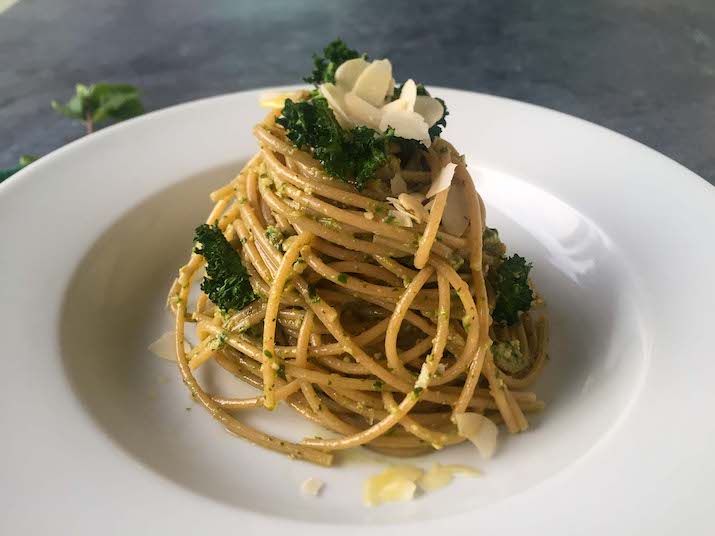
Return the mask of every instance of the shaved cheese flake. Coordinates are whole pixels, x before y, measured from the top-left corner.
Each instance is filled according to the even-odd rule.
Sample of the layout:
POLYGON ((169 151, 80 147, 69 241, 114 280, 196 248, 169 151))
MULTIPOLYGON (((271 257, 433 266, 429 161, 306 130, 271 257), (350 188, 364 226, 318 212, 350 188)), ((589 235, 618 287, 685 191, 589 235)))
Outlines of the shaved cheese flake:
POLYGON ((432 468, 428 471, 419 479, 418 484, 420 488, 426 491, 433 491, 445 487, 452 481, 453 477, 452 473, 448 471, 442 470, 442 466, 439 464, 434 464, 432 468))
POLYGON ((427 491, 434 491, 448 485, 453 479, 455 474, 464 474, 471 477, 476 477, 482 475, 479 471, 464 465, 442 465, 436 462, 430 470, 426 472, 418 479, 417 483, 422 490, 427 491))
POLYGON ((444 113, 444 106, 436 99, 432 97, 423 95, 416 97, 413 109, 422 116, 427 124, 431 127, 440 119, 441 119, 444 113))
POLYGON ((388 87, 387 95, 388 97, 392 97, 394 93, 395 87, 395 82, 394 78, 390 78, 390 83, 388 87))
POLYGON ((390 184, 391 192, 395 197, 407 191, 407 184, 398 171, 395 175, 391 180, 390 184))
POLYGON ((416 83, 411 79, 402 85, 402 90, 399 98, 387 104, 382 109, 384 114, 393 111, 406 111, 410 112, 414 111, 416 95, 416 83))
POLYGON ((262 92, 259 97, 259 105, 264 108, 282 110, 285 104, 285 100, 290 99, 293 101, 298 101, 303 100, 307 97, 307 92, 303 90, 288 92, 272 91, 262 92))
POLYGON ((441 118, 445 108, 434 98, 417 94, 417 84, 411 78, 402 85, 399 98, 386 103, 386 99, 394 94, 395 82, 392 76, 392 66, 389 60, 377 60, 369 62, 362 58, 355 58, 340 65, 336 71, 335 84, 326 83, 319 86, 319 92, 328 102, 342 128, 349 129, 358 126, 364 126, 383 132, 392 127, 398 137, 417 140, 427 147, 432 143, 428 129, 441 118))
POLYGON ((445 230, 452 235, 459 237, 463 235, 469 224, 469 208, 464 183, 461 181, 454 181, 449 192, 441 223, 445 230))
POLYGON ((492 457, 496 449, 497 441, 498 429, 494 422, 480 414, 474 413, 462 413, 455 416, 457 426, 459 435, 467 439, 475 445, 479 451, 482 458, 487 459, 492 457))
MULTIPOLYGON (((176 335, 175 331, 170 331, 165 333, 158 339, 149 345, 148 350, 157 356, 170 361, 176 362, 176 335)), ((188 342, 184 341, 184 349, 187 354, 191 348, 188 342)))
POLYGON ((417 222, 417 218, 405 208, 397 198, 391 197, 386 197, 386 201, 394 206, 396 211, 409 218, 417 222))
POLYGON ((371 64, 363 58, 355 58, 342 63, 335 72, 335 84, 347 93, 352 89, 360 75, 371 64))
POLYGON ((410 213, 414 216, 415 221, 419 222, 426 221, 428 217, 428 213, 424 206, 421 203, 423 196, 420 194, 401 193, 398 198, 401 205, 410 213))
POLYGON ((378 129, 381 116, 380 110, 371 104, 359 97, 351 93, 347 93, 344 98, 345 112, 349 114, 354 123, 359 126, 366 126, 373 129, 378 129))
POLYGON ((318 496, 324 486, 324 482, 316 478, 310 477, 304 481, 301 485, 301 493, 306 496, 318 496))
POLYGON ((400 465, 392 466, 382 473, 384 474, 386 473, 390 475, 415 481, 423 474, 423 470, 416 466, 406 464, 400 465))
POLYGON ((428 126, 424 121, 421 115, 414 112, 398 110, 393 110, 383 113, 380 123, 380 130, 385 131, 390 127, 395 129, 395 135, 402 138, 420 140, 427 148, 431 143, 428 131, 428 126))
POLYGON ((393 222, 399 226, 406 227, 412 227, 413 223, 409 213, 398 210, 390 210, 388 213, 389 217, 393 218, 393 222))
POLYGON ((398 99, 389 103, 385 104, 380 110, 381 114, 387 114, 392 112, 409 111, 413 111, 407 109, 404 105, 404 103, 398 99))
POLYGON ((392 77, 392 65, 388 59, 372 61, 359 75, 352 89, 354 94, 376 107, 382 106, 387 95, 392 77))
POLYGON ((341 89, 330 83, 326 83, 321 85, 319 89, 320 94, 325 98, 333 111, 336 118, 341 127, 345 129, 353 128, 354 124, 345 111, 344 106, 344 93, 341 89))
POLYGON ((413 79, 409 79, 403 84, 400 96, 398 100, 402 101, 406 105, 406 110, 413 111, 415 105, 417 94, 417 86, 413 79))
POLYGON ((445 190, 450 187, 457 165, 453 163, 448 163, 440 171, 437 177, 433 179, 432 184, 426 195, 427 198, 431 198, 438 193, 445 190))
POLYGON ((406 216, 417 223, 427 219, 427 213, 419 202, 414 202, 415 205, 419 207, 418 211, 411 210, 401 201, 404 199, 411 199, 411 195, 406 193, 400 194, 400 198, 388 197, 386 199, 389 203, 393 205, 397 211, 406 216))
POLYGON ((408 501, 412 499, 417 488, 416 481, 422 476, 423 472, 420 468, 407 465, 391 466, 382 472, 367 479, 364 485, 363 494, 363 501, 366 506, 376 506, 383 503, 408 501))

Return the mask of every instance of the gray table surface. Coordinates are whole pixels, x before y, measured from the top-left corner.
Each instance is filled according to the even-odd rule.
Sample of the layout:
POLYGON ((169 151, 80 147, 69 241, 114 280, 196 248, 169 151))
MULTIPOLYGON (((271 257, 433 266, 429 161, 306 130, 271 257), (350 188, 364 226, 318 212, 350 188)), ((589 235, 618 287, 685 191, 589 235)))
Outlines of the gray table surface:
POLYGON ((0 14, 0 168, 13 165, 21 153, 44 154, 82 135, 82 127, 56 115, 49 107, 51 99, 68 99, 76 82, 110 81, 132 83, 140 88, 149 111, 201 97, 251 88, 297 82, 310 71, 310 56, 338 34, 353 47, 377 57, 388 56, 396 67, 396 77, 510 97, 566 112, 623 133, 673 158, 710 181, 715 183, 715 0, 497 0, 467 1, 195 0, 21 0, 0 14))

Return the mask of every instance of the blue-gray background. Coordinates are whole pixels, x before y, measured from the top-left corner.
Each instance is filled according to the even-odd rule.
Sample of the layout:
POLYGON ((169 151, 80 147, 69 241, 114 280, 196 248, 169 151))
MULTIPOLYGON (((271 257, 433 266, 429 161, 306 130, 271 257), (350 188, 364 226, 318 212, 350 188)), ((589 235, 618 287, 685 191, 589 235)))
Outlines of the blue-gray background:
POLYGON ((715 178, 715 0, 495 0, 469 1, 209 0, 21 0, 0 14, 0 167, 13 166, 20 153, 44 154, 82 135, 82 127, 56 115, 48 106, 51 99, 68 99, 76 82, 116 81, 138 85, 149 110, 220 93, 300 81, 310 70, 310 55, 338 34, 354 48, 392 59, 398 79, 410 76, 425 83, 485 92, 535 103, 581 117, 628 135, 668 155, 713 182, 715 178))

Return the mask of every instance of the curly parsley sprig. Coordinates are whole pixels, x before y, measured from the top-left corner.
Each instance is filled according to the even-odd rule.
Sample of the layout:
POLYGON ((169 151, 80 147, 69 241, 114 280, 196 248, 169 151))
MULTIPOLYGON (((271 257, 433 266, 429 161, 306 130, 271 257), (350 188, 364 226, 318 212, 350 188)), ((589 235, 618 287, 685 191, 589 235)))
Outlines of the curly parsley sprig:
POLYGON ((305 82, 313 84, 317 87, 321 84, 335 82, 335 73, 338 67, 346 61, 360 57, 367 59, 365 54, 361 55, 356 51, 347 47, 347 45, 339 38, 329 44, 324 50, 322 56, 313 53, 314 68, 310 76, 303 78, 305 82))
POLYGON ((520 315, 529 310, 534 299, 533 292, 528 282, 528 274, 533 265, 517 254, 510 257, 505 257, 496 269, 489 272, 488 278, 496 294, 496 301, 492 316, 494 321, 508 325, 513 325, 519 322, 520 315))
POLYGON ((218 225, 201 224, 195 231, 194 241, 196 245, 194 252, 201 255, 206 259, 206 276, 200 288, 209 296, 207 297, 223 311, 238 310, 242 309, 257 298, 251 286, 248 273, 241 261, 240 255, 226 239, 218 225))
POLYGON ((282 115, 275 121, 286 129, 287 136, 297 147, 310 151, 316 159, 320 161, 326 172, 343 181, 354 185, 358 190, 362 190, 367 182, 374 177, 376 171, 387 162, 387 154, 388 144, 392 136, 392 130, 382 134, 366 127, 360 127, 344 130, 337 121, 327 101, 322 97, 315 97, 307 101, 296 102, 286 99, 282 115))

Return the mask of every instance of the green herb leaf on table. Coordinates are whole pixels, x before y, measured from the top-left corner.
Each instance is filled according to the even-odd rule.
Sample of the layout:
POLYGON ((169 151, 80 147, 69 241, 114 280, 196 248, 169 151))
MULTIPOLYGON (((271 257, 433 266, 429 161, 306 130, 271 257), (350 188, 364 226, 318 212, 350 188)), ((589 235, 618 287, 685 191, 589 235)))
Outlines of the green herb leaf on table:
POLYGON ((242 309, 257 298, 251 286, 248 273, 241 261, 240 255, 227 240, 218 226, 204 224, 196 228, 194 239, 196 246, 194 251, 204 257, 207 263, 205 279, 202 283, 201 288, 208 296, 211 301, 224 311, 238 310, 242 309))
POLYGON ((39 159, 39 157, 35 155, 27 154, 23 154, 19 159, 19 165, 23 167, 25 167, 35 161, 39 159))
POLYGON ((0 169, 0 182, 4 181, 25 167, 39 158, 39 157, 32 155, 26 154, 21 156, 16 166, 10 168, 0 169))
POLYGON ((511 257, 506 257, 496 269, 489 272, 488 278, 496 294, 495 308, 492 315, 495 322, 511 325, 518 323, 520 319, 520 314, 529 310, 534 297, 533 292, 528 283, 528 274, 533 265, 526 262, 526 259, 516 254, 511 257))
POLYGON ((286 129, 287 136, 297 147, 311 151, 314 157, 320 161, 327 173, 345 182, 353 184, 358 190, 362 190, 367 182, 374 177, 376 171, 386 163, 388 142, 392 136, 392 131, 381 134, 367 127, 362 127, 346 130, 339 125, 327 101, 322 97, 315 97, 309 101, 294 102, 290 99, 286 100, 282 115, 276 121, 286 129))
POLYGON ((133 86, 126 84, 117 84, 99 83, 88 86, 81 84, 77 84, 75 94, 67 103, 63 104, 53 100, 51 104, 56 111, 70 118, 84 122, 87 128, 88 133, 93 131, 94 125, 111 120, 122 121, 143 114, 144 108, 141 102, 138 90, 133 86))
POLYGON ((0 169, 0 182, 1 182, 7 179, 22 169, 25 166, 18 165, 13 167, 8 168, 0 169))
MULTIPOLYGON (((88 86, 81 84, 77 84, 75 94, 70 100, 63 104, 53 100, 51 104, 55 111, 72 119, 82 121, 85 125, 88 133, 92 132, 95 124, 111 120, 120 121, 144 114, 144 108, 139 96, 138 90, 133 86, 126 84, 117 84, 99 83, 88 86)), ((17 166, 0 170, 0 183, 39 158, 33 155, 22 155, 17 166)))
MULTIPOLYGON (((309 77, 304 78, 304 81, 315 85, 316 87, 323 83, 331 83, 335 82, 335 72, 340 65, 348 60, 360 57, 357 51, 350 49, 341 39, 336 39, 327 46, 323 52, 323 57, 313 53, 314 70, 309 77)), ((362 57, 367 58, 363 53, 362 57)))

